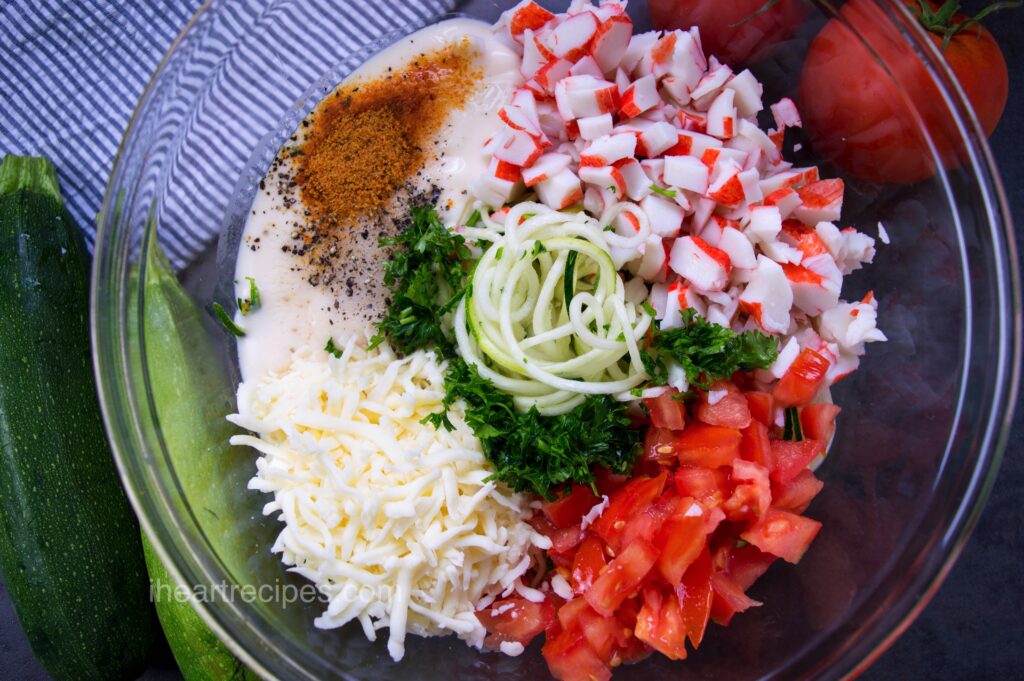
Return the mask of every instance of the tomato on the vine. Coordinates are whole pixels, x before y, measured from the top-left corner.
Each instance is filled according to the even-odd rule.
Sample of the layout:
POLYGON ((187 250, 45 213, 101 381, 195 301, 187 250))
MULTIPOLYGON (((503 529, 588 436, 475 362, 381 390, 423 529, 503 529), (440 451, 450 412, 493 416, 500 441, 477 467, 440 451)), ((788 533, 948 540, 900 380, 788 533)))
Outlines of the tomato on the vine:
POLYGON ((653 25, 659 29, 688 29, 692 26, 699 27, 703 48, 708 55, 715 55, 723 62, 737 69, 766 57, 781 43, 793 37, 808 13, 808 4, 803 0, 783 0, 766 7, 766 0, 650 0, 648 5, 653 25))
MULTIPOLYGON (((805 128, 818 153, 829 158, 850 174, 875 182, 908 184, 928 179, 938 170, 923 127, 944 167, 954 168, 962 155, 954 122, 927 70, 893 22, 876 3, 868 0, 849 0, 840 11, 841 18, 828 21, 810 46, 800 79, 799 106, 805 128)), ((970 17, 952 11, 954 3, 924 5, 920 0, 904 0, 937 44, 972 105, 986 134, 991 134, 1001 117, 1008 95, 1008 70, 1003 54, 991 34, 977 22, 961 28, 970 17), (948 7, 948 17, 941 14, 948 7)))

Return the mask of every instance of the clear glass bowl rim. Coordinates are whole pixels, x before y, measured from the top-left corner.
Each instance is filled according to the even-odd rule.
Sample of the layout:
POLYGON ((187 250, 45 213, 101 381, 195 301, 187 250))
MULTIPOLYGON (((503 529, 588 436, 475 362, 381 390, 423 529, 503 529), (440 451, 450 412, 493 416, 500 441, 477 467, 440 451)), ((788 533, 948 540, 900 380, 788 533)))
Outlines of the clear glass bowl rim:
MULTIPOLYGON (((882 655, 926 607, 950 571, 975 526, 997 476, 1008 438, 1019 389, 1021 361, 1021 298, 1016 241, 1006 195, 994 158, 976 115, 941 52, 900 0, 869 0, 894 19, 899 31, 921 60, 949 108, 966 146, 967 155, 984 201, 991 243, 997 265, 993 274, 999 296, 999 357, 994 364, 1000 371, 993 393, 993 408, 982 430, 984 435, 968 489, 945 528, 945 554, 939 563, 919 572, 889 606, 889 617, 833 653, 828 676, 856 677, 882 655)), ((115 249, 103 247, 113 239, 112 215, 118 203, 118 171, 137 122, 162 74, 181 43, 216 1, 206 0, 177 36, 146 85, 120 143, 99 215, 90 298, 90 316, 94 369, 106 428, 122 481, 131 502, 159 557, 177 583, 191 585, 211 582, 210 558, 190 546, 186 555, 175 551, 165 515, 171 512, 165 499, 156 499, 142 483, 145 471, 136 453, 143 446, 135 413, 123 415, 124 401, 118 390, 128 370, 125 333, 107 333, 113 329, 123 332, 124 300, 116 284, 126 263, 117 263, 115 249)), ((229 609, 194 602, 198 614, 239 659, 266 679, 277 678, 262 657, 276 654, 263 643, 264 655, 258 656, 239 640, 255 634, 233 604, 229 609)), ((835 17, 839 11, 829 0, 813 0, 815 4, 835 17)), ((292 672, 298 672, 297 660, 284 660, 292 672)))

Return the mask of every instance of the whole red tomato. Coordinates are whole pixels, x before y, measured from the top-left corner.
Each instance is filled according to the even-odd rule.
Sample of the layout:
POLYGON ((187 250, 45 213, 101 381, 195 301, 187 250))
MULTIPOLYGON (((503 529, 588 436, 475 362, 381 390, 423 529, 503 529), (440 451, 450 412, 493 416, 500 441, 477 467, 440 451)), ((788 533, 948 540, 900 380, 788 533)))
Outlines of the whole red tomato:
POLYGON ((742 67, 768 55, 775 46, 793 36, 808 13, 806 0, 782 0, 756 16, 752 16, 765 6, 767 0, 649 0, 649 10, 654 27, 660 29, 687 29, 694 25, 699 27, 705 52, 734 67, 742 67))
MULTIPOLYGON (((954 121, 921 61, 902 37, 888 16, 871 0, 850 0, 840 11, 844 22, 832 18, 823 28, 810 47, 800 80, 799 104, 805 128, 817 152, 829 158, 850 174, 875 182, 909 184, 929 178, 936 172, 936 154, 946 168, 957 167, 963 152, 954 121), (879 57, 885 68, 874 59, 868 47, 879 57), (930 151, 928 137, 936 152, 930 151)), ((1008 71, 1002 52, 990 33, 978 24, 953 35, 943 53, 977 114, 986 134, 990 134, 1000 119, 1008 96, 1008 71)), ((943 37, 929 32, 930 38, 942 47, 943 37)), ((956 14, 951 23, 955 26, 968 18, 956 14)), ((905 1, 908 6, 920 6, 915 2, 905 1)))

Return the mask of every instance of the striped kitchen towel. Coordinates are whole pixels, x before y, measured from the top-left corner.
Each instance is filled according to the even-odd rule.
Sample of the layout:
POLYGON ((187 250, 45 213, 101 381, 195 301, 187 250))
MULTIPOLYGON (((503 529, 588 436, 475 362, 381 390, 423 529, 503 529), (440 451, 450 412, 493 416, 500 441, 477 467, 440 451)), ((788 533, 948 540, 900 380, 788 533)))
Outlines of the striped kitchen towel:
MULTIPOLYGON (((95 238, 95 222, 117 148, 138 99, 165 52, 201 5, 203 0, 1 0, 0 13, 0 152, 47 156, 56 163, 69 211, 85 229, 90 249, 95 238)), ((342 61, 346 53, 403 28, 423 23, 457 8, 455 0, 407 0, 397 3, 362 0, 210 0, 217 10, 215 19, 207 17, 203 58, 224 67, 210 69, 214 76, 246 77, 246 60, 262 56, 251 52, 259 31, 273 31, 281 45, 315 42, 331 47, 333 60, 342 61), (317 23, 317 13, 345 18, 341 21, 317 23), (310 14, 312 21, 293 20, 296 12, 310 14), (289 29, 302 38, 287 42, 289 29)), ((172 181, 191 187, 187 204, 160 206, 161 240, 176 266, 184 267, 216 236, 221 224, 195 217, 224 215, 250 149, 280 121, 263 120, 254 112, 245 126, 238 125, 237 103, 209 97, 200 101, 189 115, 200 115, 235 126, 225 138, 232 139, 239 153, 226 149, 211 166, 209 157, 191 157, 186 146, 176 150, 172 181)), ((291 84, 300 95, 313 81, 291 84)), ((302 54, 278 54, 283 63, 302 54)), ((179 80, 188 86, 187 72, 179 80)))

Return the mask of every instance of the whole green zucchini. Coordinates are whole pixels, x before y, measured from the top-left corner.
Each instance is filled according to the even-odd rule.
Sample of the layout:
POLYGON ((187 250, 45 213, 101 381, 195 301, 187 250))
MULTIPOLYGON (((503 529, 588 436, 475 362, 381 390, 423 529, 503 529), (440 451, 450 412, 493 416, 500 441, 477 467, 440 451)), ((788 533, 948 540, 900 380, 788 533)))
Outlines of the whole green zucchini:
POLYGON ((120 484, 101 421, 91 362, 88 323, 88 257, 81 234, 63 205, 53 166, 44 159, 7 156, 0 165, 0 496, 0 566, 19 619, 40 662, 55 679, 106 680, 135 678, 145 667, 158 636, 137 521, 120 484))
MULTIPOLYGON (((153 220, 147 229, 147 262, 142 280, 146 355, 153 400, 166 447, 186 497, 199 509, 204 534, 217 545, 222 560, 232 564, 231 546, 240 542, 237 533, 251 536, 230 494, 233 490, 245 491, 252 464, 243 452, 229 446, 228 439, 236 429, 223 417, 230 409, 234 392, 204 329, 201 312, 185 292, 158 244, 153 220)), ((258 681, 258 677, 241 663, 203 622, 188 600, 176 596, 181 593, 144 534, 143 545, 158 617, 185 681, 258 681)))

